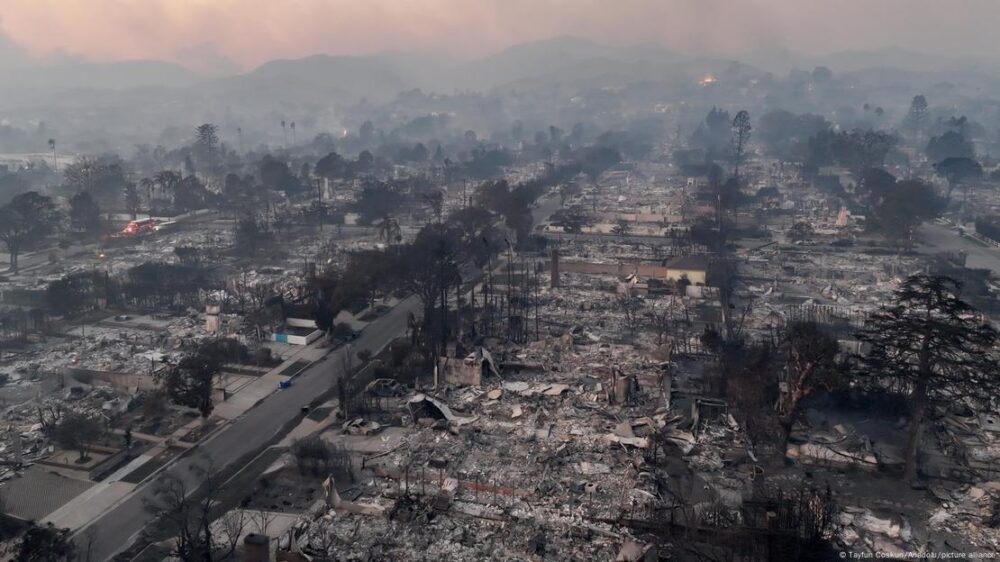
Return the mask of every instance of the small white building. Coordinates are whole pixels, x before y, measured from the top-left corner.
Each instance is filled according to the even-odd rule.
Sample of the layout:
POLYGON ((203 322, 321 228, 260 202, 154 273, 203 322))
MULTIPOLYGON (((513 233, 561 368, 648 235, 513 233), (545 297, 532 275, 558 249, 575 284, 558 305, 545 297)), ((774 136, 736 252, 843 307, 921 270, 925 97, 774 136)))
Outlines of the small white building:
POLYGON ((323 331, 319 329, 315 321, 311 319, 291 318, 287 318, 284 325, 276 331, 272 333, 270 339, 275 342, 284 343, 295 345, 307 345, 317 340, 323 335, 323 331))

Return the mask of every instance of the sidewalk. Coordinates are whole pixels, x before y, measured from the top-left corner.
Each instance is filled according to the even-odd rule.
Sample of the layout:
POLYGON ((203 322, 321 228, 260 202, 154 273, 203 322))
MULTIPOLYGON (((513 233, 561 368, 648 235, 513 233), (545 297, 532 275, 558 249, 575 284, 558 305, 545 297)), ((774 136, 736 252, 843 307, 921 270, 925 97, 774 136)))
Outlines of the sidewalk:
POLYGON ((324 338, 320 339, 292 353, 285 361, 242 388, 237 393, 216 405, 213 411, 213 415, 228 420, 236 419, 259 402, 278 390, 279 383, 305 369, 310 365, 327 355, 333 349, 319 347, 324 338), (303 362, 302 368, 285 374, 285 370, 298 362, 303 362))
MULTIPOLYGON (((43 521, 52 523, 58 527, 74 530, 82 528, 99 517, 107 510, 130 494, 139 485, 120 481, 125 477, 155 458, 169 447, 192 448, 198 444, 185 442, 180 439, 204 423, 200 417, 177 429, 170 436, 160 437, 137 434, 132 435, 155 443, 151 448, 112 474, 104 481, 96 484, 88 490, 45 517, 43 521)), ((225 420, 210 432, 217 432, 278 389, 278 382, 285 380, 294 373, 282 374, 286 369, 297 362, 302 362, 302 369, 323 357, 333 349, 319 348, 319 340, 309 346, 305 346, 291 354, 288 359, 247 385, 227 400, 216 405, 212 415, 225 420)))
POLYGON ((119 481, 117 482, 103 482, 95 485, 82 494, 43 518, 41 522, 49 522, 59 528, 78 529, 97 518, 109 508, 130 493, 137 485, 119 481))

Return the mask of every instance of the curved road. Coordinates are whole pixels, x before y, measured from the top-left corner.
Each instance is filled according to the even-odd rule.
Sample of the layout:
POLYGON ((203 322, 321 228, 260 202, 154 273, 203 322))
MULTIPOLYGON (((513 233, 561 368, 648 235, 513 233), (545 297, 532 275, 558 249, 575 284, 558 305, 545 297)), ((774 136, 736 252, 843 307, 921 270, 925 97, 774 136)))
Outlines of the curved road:
MULTIPOLYGON (((221 470, 258 450, 287 424, 300 414, 300 409, 331 388, 342 373, 340 357, 346 351, 343 347, 328 354, 325 360, 316 363, 297 376, 289 389, 274 392, 255 406, 197 446, 191 455, 186 455, 159 472, 157 478, 167 474, 181 478, 190 489, 195 489, 200 482, 192 469, 195 464, 210 463, 214 470, 221 470)), ((139 484, 132 493, 86 527, 79 529, 75 535, 82 542, 86 529, 92 527, 91 560, 108 560, 129 546, 153 518, 143 507, 144 500, 152 497, 153 478, 139 484)), ((350 348, 355 351, 367 349, 375 353, 406 331, 408 314, 420 310, 417 297, 410 297, 400 303, 385 315, 368 326, 350 348)))

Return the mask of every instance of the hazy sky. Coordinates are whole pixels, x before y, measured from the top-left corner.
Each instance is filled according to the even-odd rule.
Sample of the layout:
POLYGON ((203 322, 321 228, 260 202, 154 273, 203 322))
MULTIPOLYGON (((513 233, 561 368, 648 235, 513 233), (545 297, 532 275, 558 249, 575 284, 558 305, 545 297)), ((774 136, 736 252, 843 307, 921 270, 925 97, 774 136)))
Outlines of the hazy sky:
MULTIPOLYGON (((934 53, 1000 55, 1000 42, 994 41, 994 26, 1000 19, 1000 0, 0 0, 0 28, 16 46, 35 56, 72 55, 97 60, 151 58, 177 61, 191 66, 216 67, 231 62, 245 68, 273 58, 298 57, 316 53, 357 54, 385 51, 434 51, 465 57, 488 54, 515 43, 569 34, 613 44, 655 42, 679 50, 719 54, 778 47, 814 53, 895 46, 934 53)), ((11 49, 0 36, 0 56, 11 49)))

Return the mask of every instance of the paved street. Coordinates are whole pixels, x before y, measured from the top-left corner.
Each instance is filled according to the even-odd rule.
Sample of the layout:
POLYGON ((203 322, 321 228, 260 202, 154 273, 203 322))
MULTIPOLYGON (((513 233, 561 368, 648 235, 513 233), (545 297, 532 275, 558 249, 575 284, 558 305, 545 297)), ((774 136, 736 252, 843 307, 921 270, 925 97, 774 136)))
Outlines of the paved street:
POLYGON ((989 247, 968 238, 961 236, 951 228, 935 223, 927 223, 920 228, 918 232, 923 243, 916 247, 918 251, 929 254, 937 252, 952 251, 963 251, 967 253, 967 267, 973 268, 990 269, 995 273, 1000 271, 1000 249, 989 247))
MULTIPOLYGON (((340 356, 345 352, 342 348, 329 354, 326 360, 318 362, 297 377, 291 388, 273 393, 256 406, 198 446, 193 455, 186 456, 167 468, 164 473, 179 477, 192 489, 198 484, 191 468, 197 463, 211 463, 214 470, 220 470, 256 451, 299 414, 301 408, 328 390, 342 373, 340 356)), ((92 560, 107 560, 131 544, 153 517, 143 509, 143 500, 152 496, 152 487, 149 481, 136 488, 136 491, 91 524, 96 530, 92 551, 92 560)), ((377 351, 406 331, 408 314, 419 310, 419 300, 412 297, 403 301, 384 316, 368 326, 351 348, 354 353, 366 349, 377 351)), ((83 543, 85 528, 77 532, 78 542, 83 543)))

